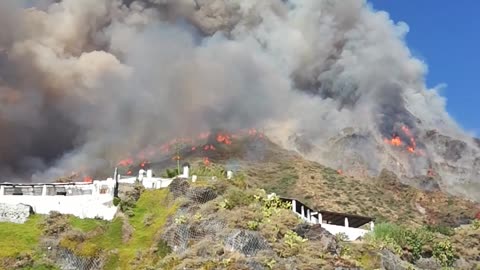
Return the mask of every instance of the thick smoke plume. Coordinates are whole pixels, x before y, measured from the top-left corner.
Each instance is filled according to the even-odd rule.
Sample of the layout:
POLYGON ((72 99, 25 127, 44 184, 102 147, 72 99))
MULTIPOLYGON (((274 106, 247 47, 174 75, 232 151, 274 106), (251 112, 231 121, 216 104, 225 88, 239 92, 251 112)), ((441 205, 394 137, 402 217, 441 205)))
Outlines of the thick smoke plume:
MULTIPOLYGON (((470 141, 445 111, 445 100, 433 89, 427 89, 424 82, 426 65, 412 56, 404 42, 408 27, 405 23, 393 23, 385 12, 374 11, 364 0, 146 0, 142 1, 92 0, 35 1, 34 5, 28 1, 3 0, 0 4, 0 156, 1 174, 6 177, 24 177, 45 180, 76 170, 94 170, 150 143, 215 128, 235 128, 264 127, 270 136, 286 146, 292 146, 288 138, 293 134, 301 134, 320 150, 347 126, 380 142, 406 124, 417 137, 425 130, 437 129, 440 133, 470 141)), ((367 155, 378 167, 383 156, 367 155)), ((311 157, 332 164, 330 160, 315 152, 311 157)), ((364 144, 362 151, 375 151, 375 146, 364 144)))

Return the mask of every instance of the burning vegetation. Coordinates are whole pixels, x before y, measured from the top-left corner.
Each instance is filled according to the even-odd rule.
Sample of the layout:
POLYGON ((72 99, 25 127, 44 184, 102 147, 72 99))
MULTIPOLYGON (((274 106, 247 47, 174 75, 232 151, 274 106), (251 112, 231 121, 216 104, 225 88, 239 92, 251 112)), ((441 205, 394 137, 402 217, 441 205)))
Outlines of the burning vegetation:
POLYGON ((121 160, 117 163, 118 167, 128 168, 127 175, 131 175, 132 173, 131 167, 137 164, 139 168, 145 168, 149 166, 150 160, 167 155, 167 156, 172 155, 171 160, 178 161, 182 159, 182 155, 194 155, 201 156, 205 166, 209 166, 211 163, 211 155, 217 152, 220 146, 232 146, 236 140, 240 140, 244 138, 264 139, 264 134, 256 129, 250 128, 252 129, 245 129, 230 133, 225 131, 209 132, 203 132, 195 136, 178 138, 171 140, 166 143, 159 145, 150 145, 136 154, 121 160))
POLYGON ((396 147, 407 151, 408 153, 420 156, 424 156, 425 155, 423 150, 417 148, 417 143, 415 138, 410 129, 406 125, 402 125, 400 131, 401 129, 401 134, 400 134, 396 132, 393 134, 391 138, 386 138, 384 139, 385 143, 386 143, 394 147, 396 147))

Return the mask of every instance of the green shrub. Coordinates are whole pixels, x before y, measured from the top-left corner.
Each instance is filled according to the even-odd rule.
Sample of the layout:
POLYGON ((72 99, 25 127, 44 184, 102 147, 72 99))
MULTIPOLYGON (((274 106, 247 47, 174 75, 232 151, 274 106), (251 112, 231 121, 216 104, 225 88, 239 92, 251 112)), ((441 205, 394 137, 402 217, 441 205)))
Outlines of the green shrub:
POLYGON ((224 200, 220 203, 220 207, 226 209, 233 209, 234 207, 250 205, 254 200, 253 196, 250 195, 244 191, 241 190, 237 188, 230 188, 224 196, 224 200))
POLYGON ((162 240, 160 240, 157 245, 157 249, 156 253, 160 258, 164 258, 165 257, 173 251, 166 241, 162 240))
POLYGON ((438 243, 434 245, 433 250, 433 257, 434 257, 440 262, 442 266, 447 267, 448 267, 452 266, 455 260, 455 256, 453 247, 451 243, 447 240, 438 243))
POLYGON ((280 250, 280 255, 283 257, 287 257, 294 256, 300 253, 302 249, 304 243, 309 240, 303 238, 293 231, 289 230, 290 231, 287 231, 283 238, 283 247, 281 251, 280 250))
POLYGON ((114 197, 113 201, 113 205, 116 206, 118 206, 121 201, 121 199, 117 197, 114 197))
POLYGON ((406 230, 399 226, 394 224, 388 223, 380 223, 382 224, 377 224, 374 228, 373 232, 371 233, 371 237, 376 240, 383 240, 388 239, 393 241, 401 246, 401 245, 405 244, 406 236, 407 233, 406 230))
POLYGON ((453 236, 455 233, 454 229, 448 226, 444 225, 428 225, 427 224, 426 229, 431 232, 438 233, 448 236, 453 236))
POLYGON ((407 250, 412 254, 412 263, 421 258, 425 247, 433 243, 434 237, 431 231, 423 228, 419 229, 407 229, 397 225, 386 223, 375 225, 374 231, 368 235, 374 245, 380 248, 386 248, 400 255, 403 250, 407 250))
POLYGON ((472 226, 474 230, 476 230, 480 229, 480 219, 476 219, 472 221, 472 226))
POLYGON ((178 168, 173 169, 171 170, 167 168, 165 171, 165 175, 164 173, 163 177, 168 178, 173 178, 180 174, 178 170, 178 168))
POLYGON ((421 258, 424 247, 429 244, 433 241, 433 236, 431 232, 427 230, 421 229, 417 229, 419 230, 408 230, 406 233, 406 244, 413 257, 413 262, 414 262, 421 258))
POLYGON ((135 208, 135 205, 136 201, 131 197, 129 197, 125 199, 120 201, 119 205, 119 209, 130 217, 133 216, 133 208, 135 208))
POLYGON ((256 231, 254 230, 258 230, 258 228, 260 224, 258 221, 248 221, 247 226, 248 229, 256 231))
POLYGON ((186 216, 182 215, 177 217, 176 217, 174 221, 176 225, 177 224, 186 224, 187 222, 188 221, 186 216))

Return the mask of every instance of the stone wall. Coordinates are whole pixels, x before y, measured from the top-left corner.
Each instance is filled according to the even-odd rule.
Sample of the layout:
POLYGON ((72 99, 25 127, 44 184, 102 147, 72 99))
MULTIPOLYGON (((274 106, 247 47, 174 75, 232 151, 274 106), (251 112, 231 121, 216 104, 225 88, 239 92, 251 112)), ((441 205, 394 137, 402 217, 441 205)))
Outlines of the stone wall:
POLYGON ((23 204, 12 204, 0 203, 0 222, 5 222, 22 223, 26 222, 31 213, 33 212, 31 206, 23 204))

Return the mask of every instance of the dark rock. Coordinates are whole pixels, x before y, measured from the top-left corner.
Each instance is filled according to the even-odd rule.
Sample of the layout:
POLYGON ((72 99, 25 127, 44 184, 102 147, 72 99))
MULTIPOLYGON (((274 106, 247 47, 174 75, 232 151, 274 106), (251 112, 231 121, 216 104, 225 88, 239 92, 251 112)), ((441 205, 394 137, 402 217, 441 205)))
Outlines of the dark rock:
POLYGON ((217 196, 216 192, 211 188, 209 187, 197 187, 189 190, 188 189, 187 196, 188 198, 197 203, 203 204, 216 198, 217 196))
POLYGON ((476 266, 462 258, 456 260, 453 265, 453 268, 457 270, 464 270, 477 269, 474 267, 476 266))
POLYGON ((320 242, 324 252, 326 251, 332 254, 339 254, 340 248, 338 244, 334 235, 333 235, 323 228, 322 228, 320 224, 309 225, 304 223, 297 226, 294 230, 298 235, 311 241, 316 241, 320 242))
POLYGON ((434 258, 420 258, 415 264, 417 267, 423 270, 434 270, 441 269, 442 267, 438 261, 434 258))
POLYGON ((232 251, 237 251, 242 253, 245 255, 250 256, 254 255, 261 250, 265 250, 270 248, 266 240, 260 235, 256 232, 247 231, 241 230, 237 230, 226 237, 225 242, 225 246, 227 250, 232 251))
POLYGON ((419 177, 415 179, 419 188, 426 191, 431 191, 431 192, 440 190, 440 188, 439 184, 437 180, 431 177, 423 176, 424 177, 419 177))
POLYGON ((169 188, 170 192, 175 196, 173 197, 178 197, 186 195, 190 187, 190 186, 189 182, 185 179, 177 178, 175 178, 169 186, 169 188))
POLYGON ((448 140, 445 145, 446 148, 444 156, 446 160, 454 161, 455 162, 462 158, 462 154, 468 145, 465 142, 457 140, 448 140))
POLYGON ((381 264, 382 268, 380 269, 389 270, 407 270, 420 269, 416 267, 415 267, 409 263, 405 261, 404 261, 399 257, 390 251, 385 249, 380 252, 381 258, 381 264))

